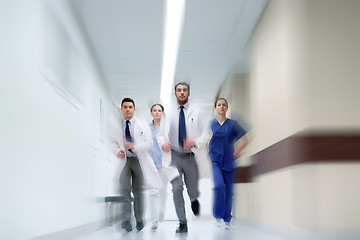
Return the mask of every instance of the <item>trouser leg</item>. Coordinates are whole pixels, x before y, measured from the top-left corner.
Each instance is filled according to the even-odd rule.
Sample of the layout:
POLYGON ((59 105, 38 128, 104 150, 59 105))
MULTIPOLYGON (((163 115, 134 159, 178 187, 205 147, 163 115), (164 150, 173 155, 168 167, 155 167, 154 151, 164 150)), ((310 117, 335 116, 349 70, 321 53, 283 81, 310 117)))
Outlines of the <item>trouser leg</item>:
POLYGON ((225 205, 224 207, 225 201, 225 186, 221 169, 216 165, 214 163, 212 167, 213 171, 214 191, 213 211, 213 215, 216 219, 220 219, 224 217, 225 205))
POLYGON ((121 203, 120 210, 120 215, 122 220, 125 221, 130 221, 131 219, 131 194, 130 196, 131 190, 131 174, 130 163, 127 161, 120 175, 119 181, 120 183, 120 195, 124 197, 124 202, 121 203))
POLYGON ((179 173, 179 177, 174 178, 171 182, 172 186, 173 198, 175 209, 180 223, 187 223, 185 208, 185 204, 183 196, 183 182, 182 180, 183 172, 181 164, 183 160, 182 158, 173 152, 172 151, 171 157, 172 155, 172 165, 176 167, 178 169, 179 173))
POLYGON ((162 180, 164 186, 162 187, 164 188, 159 189, 159 208, 160 214, 164 215, 166 207, 167 193, 167 189, 168 183, 169 181, 165 172, 163 168, 160 168, 159 170, 159 174, 162 180))
POLYGON ((153 223, 158 221, 159 215, 159 208, 160 204, 159 199, 159 193, 158 189, 151 189, 149 192, 149 196, 150 214, 150 218, 153 223))
POLYGON ((181 224, 182 223, 187 223, 186 215, 185 210, 185 205, 183 195, 183 183, 180 176, 171 181, 172 186, 173 198, 176 213, 181 224))
POLYGON ((197 164, 194 156, 190 156, 183 159, 182 169, 184 174, 184 181, 187 188, 187 191, 191 202, 195 200, 199 197, 199 173, 197 164))
POLYGON ((138 159, 132 159, 131 167, 132 179, 132 187, 134 198, 134 215, 137 221, 141 221, 143 220, 144 208, 144 195, 143 190, 144 180, 143 175, 138 159))
POLYGON ((224 171, 223 175, 224 175, 225 190, 224 191, 225 200, 224 205, 225 206, 224 211, 224 216, 223 218, 225 222, 230 222, 232 217, 231 213, 232 209, 233 197, 233 187, 234 175, 234 171, 230 172, 224 171))

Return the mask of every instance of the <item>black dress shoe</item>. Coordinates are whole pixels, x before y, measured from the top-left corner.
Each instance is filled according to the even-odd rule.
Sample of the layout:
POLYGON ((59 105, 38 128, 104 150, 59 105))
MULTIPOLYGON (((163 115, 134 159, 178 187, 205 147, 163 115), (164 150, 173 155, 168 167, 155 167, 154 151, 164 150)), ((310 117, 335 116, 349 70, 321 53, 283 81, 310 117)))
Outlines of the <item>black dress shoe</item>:
POLYGON ((191 208, 195 216, 199 216, 200 212, 200 205, 198 200, 195 200, 191 202, 191 208))
POLYGON ((124 221, 121 225, 121 227, 127 231, 127 232, 131 232, 132 230, 132 226, 130 222, 131 221, 124 221))
POLYGON ((143 221, 137 221, 136 228, 139 232, 140 231, 144 228, 144 224, 143 221))
POLYGON ((180 223, 178 228, 176 229, 176 233, 187 233, 188 232, 188 228, 186 223, 180 223))

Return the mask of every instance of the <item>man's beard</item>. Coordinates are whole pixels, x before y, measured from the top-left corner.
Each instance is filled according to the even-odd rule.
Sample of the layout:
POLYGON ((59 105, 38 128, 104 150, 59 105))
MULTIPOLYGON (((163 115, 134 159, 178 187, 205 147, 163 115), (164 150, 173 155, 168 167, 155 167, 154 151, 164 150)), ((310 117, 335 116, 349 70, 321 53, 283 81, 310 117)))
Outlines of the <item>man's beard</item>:
POLYGON ((188 102, 188 98, 183 99, 185 100, 177 99, 177 101, 179 105, 183 105, 187 103, 188 102))

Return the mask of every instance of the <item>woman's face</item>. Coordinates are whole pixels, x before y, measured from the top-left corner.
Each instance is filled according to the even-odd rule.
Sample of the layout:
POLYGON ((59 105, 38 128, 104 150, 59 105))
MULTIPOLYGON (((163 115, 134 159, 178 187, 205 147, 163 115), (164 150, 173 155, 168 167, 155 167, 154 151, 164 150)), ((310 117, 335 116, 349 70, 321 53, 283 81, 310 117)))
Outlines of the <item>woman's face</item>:
POLYGON ((226 114, 226 113, 228 109, 228 107, 226 101, 221 99, 222 100, 218 100, 216 103, 216 105, 215 109, 218 114, 223 115, 221 114, 226 114))
POLYGON ((162 108, 159 106, 157 105, 153 107, 151 113, 152 116, 154 120, 161 120, 162 114, 162 108))

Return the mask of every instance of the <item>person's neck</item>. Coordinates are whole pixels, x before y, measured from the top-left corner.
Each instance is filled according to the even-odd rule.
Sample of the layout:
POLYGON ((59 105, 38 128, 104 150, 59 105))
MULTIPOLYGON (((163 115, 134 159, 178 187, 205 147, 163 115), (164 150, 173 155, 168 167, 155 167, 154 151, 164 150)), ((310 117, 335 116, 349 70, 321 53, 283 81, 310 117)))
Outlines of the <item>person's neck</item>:
POLYGON ((187 101, 184 103, 180 103, 178 102, 179 107, 180 106, 184 106, 189 102, 187 101))
POLYGON ((160 119, 153 119, 153 125, 154 129, 157 129, 160 125, 160 119))
POLYGON ((218 115, 217 117, 217 121, 221 124, 223 124, 227 119, 226 115, 218 115))

